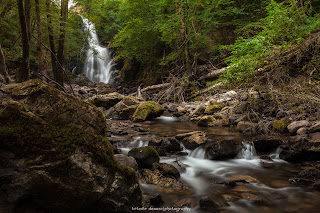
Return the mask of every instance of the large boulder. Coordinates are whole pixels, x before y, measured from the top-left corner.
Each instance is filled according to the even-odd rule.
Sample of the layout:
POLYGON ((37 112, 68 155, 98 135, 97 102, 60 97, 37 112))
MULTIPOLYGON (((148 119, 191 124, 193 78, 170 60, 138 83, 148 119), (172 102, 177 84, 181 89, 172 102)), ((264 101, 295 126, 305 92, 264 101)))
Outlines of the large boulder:
POLYGON ((123 97, 122 101, 118 102, 114 107, 114 112, 122 119, 126 119, 124 120, 131 119, 137 108, 140 102, 138 99, 132 96, 126 96, 124 97, 123 97))
POLYGON ((103 95, 97 95, 92 97, 88 99, 89 102, 98 107, 103 107, 106 109, 108 109, 112 107, 122 100, 124 97, 124 96, 116 92, 112 93, 111 93, 103 95))
POLYGON ((113 157, 113 149, 106 136, 106 122, 101 112, 97 108, 74 97, 42 83, 38 80, 31 80, 23 83, 10 85, 1 88, 0 95, 0 163, 1 177, 0 212, 111 212, 131 212, 131 206, 141 206, 142 200, 142 193, 135 172, 130 168, 119 164, 113 157))
POLYGON ((135 148, 131 149, 128 154, 128 156, 132 156, 137 162, 139 167, 153 169, 153 163, 159 163, 160 158, 158 153, 157 152, 153 147, 149 146, 144 146, 146 147, 135 148))
POLYGON ((137 122, 139 122, 153 119, 154 118, 161 116, 165 110, 163 106, 153 101, 149 102, 143 102, 139 104, 134 113, 132 117, 132 121, 137 122))
POLYGON ((205 152, 205 156, 207 159, 214 160, 221 160, 230 159, 236 157, 237 155, 243 147, 243 146, 241 141, 233 140, 221 140, 223 141, 218 141, 214 142, 207 147, 206 146, 205 152))

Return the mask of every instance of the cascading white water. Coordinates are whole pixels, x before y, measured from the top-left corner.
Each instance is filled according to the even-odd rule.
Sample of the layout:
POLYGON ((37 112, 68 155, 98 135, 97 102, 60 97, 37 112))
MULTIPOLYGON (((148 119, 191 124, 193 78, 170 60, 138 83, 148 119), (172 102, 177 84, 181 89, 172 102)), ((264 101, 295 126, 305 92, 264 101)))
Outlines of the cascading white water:
POLYGON ((95 26, 89 20, 82 16, 81 15, 84 25, 85 31, 89 33, 89 40, 88 38, 89 48, 87 54, 86 62, 84 66, 83 74, 85 74, 91 81, 109 83, 111 78, 111 72, 113 64, 113 61, 107 48, 105 48, 99 45, 99 40, 96 31, 95 26))
POLYGON ((257 159, 259 158, 256 153, 256 151, 253 145, 245 142, 243 142, 243 146, 244 146, 240 152, 238 153, 237 158, 242 159, 250 160, 257 159))

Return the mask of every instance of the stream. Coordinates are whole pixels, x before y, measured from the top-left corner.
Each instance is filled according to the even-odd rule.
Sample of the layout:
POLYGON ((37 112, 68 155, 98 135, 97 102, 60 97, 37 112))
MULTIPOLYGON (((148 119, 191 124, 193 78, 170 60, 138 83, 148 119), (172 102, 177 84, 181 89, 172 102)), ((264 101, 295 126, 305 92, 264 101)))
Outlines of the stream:
MULTIPOLYGON (((261 160, 250 143, 252 139, 228 128, 199 127, 191 122, 181 122, 176 118, 168 116, 163 116, 152 121, 141 123, 142 127, 150 130, 151 134, 155 136, 174 136, 181 133, 199 130, 205 132, 209 140, 232 139, 240 139, 247 142, 239 153, 235 159, 220 161, 205 159, 205 150, 201 146, 193 150, 183 149, 189 154, 186 156, 180 156, 174 155, 160 158, 160 163, 168 163, 176 167, 180 172, 181 176, 179 180, 187 186, 190 190, 174 190, 160 187, 150 184, 141 183, 141 188, 145 193, 154 195, 161 194, 164 203, 164 207, 171 207, 180 200, 187 198, 193 203, 192 208, 184 212, 241 212, 245 213, 250 212, 254 213, 267 212, 277 213, 288 212, 320 212, 320 192, 308 187, 298 187, 289 183, 289 179, 296 176, 301 170, 301 164, 291 164, 283 160, 279 159, 280 148, 268 154, 272 160, 261 160), (204 196, 208 196, 221 206, 216 211, 199 209, 199 200, 204 196), (245 180, 250 183, 237 183, 233 186, 224 183, 233 180, 245 180)), ((129 150, 135 147, 148 146, 148 141, 138 137, 129 143, 125 143, 121 148, 122 153, 127 154, 129 150)))

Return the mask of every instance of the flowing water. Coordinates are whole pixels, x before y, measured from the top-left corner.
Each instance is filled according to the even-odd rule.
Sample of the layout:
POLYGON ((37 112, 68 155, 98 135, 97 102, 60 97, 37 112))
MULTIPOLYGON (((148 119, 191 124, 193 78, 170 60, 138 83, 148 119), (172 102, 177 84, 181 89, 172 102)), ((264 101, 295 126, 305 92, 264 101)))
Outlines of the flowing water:
POLYGON ((83 71, 83 75, 84 74, 92 81, 99 82, 110 83, 112 71, 113 63, 113 61, 107 48, 100 46, 98 36, 96 32, 95 26, 89 20, 82 16, 81 16, 84 24, 84 28, 85 32, 88 32, 88 38, 89 48, 87 52, 87 56, 83 71))
MULTIPOLYGON (((239 212, 244 213, 250 212, 254 213, 269 212, 275 213, 292 212, 320 212, 320 192, 307 187, 297 187, 289 183, 288 179, 296 176, 301 170, 300 166, 287 163, 279 158, 280 148, 269 154, 269 160, 261 160, 254 148, 250 143, 251 138, 247 138, 227 128, 201 128, 190 122, 180 122, 176 119, 171 117, 161 116, 160 118, 150 122, 142 124, 144 128, 149 128, 154 136, 174 136, 181 133, 198 130, 205 131, 207 135, 211 140, 224 139, 232 139, 239 138, 244 140, 243 148, 235 159, 219 161, 205 159, 205 151, 201 146, 194 150, 185 150, 189 156, 179 156, 161 157, 160 162, 172 164, 179 170, 181 175, 180 180, 192 190, 184 191, 166 189, 149 184, 141 184, 141 188, 145 193, 154 194, 160 193, 165 203, 164 206, 168 207, 172 206, 180 200, 186 198, 190 199, 194 204, 193 208, 187 212, 212 212, 200 209, 198 204, 201 197, 208 196, 222 206, 213 212, 239 212), (238 183, 233 187, 225 183, 233 180, 245 180, 251 183, 238 183)), ((132 147, 138 147, 147 146, 148 141, 143 141, 138 138, 128 144, 124 145, 121 149, 125 155, 132 147)))

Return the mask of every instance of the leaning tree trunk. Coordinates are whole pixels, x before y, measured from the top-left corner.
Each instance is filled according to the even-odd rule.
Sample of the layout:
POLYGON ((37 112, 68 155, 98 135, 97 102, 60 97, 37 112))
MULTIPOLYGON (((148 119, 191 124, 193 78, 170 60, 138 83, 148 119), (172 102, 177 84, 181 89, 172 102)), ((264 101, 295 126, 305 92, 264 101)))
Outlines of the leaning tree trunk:
POLYGON ((2 75, 4 77, 5 81, 6 84, 10 83, 12 81, 9 75, 8 74, 7 70, 5 57, 3 52, 2 50, 1 43, 0 46, 0 75, 2 75))
POLYGON ((55 80, 60 84, 63 86, 63 68, 62 66, 64 66, 64 53, 66 28, 66 24, 68 16, 68 0, 61 0, 61 17, 60 32, 58 46, 58 51, 57 55, 58 61, 59 62, 61 66, 56 70, 55 76, 55 80))
POLYGON ((21 28, 22 42, 23 53, 20 68, 16 73, 16 78, 18 82, 22 82, 28 80, 30 77, 30 38, 29 36, 30 32, 28 28, 30 25, 27 21, 31 22, 30 21, 30 14, 25 14, 26 12, 28 13, 32 12, 30 10, 31 4, 29 0, 25 0, 25 10, 24 7, 22 0, 17 0, 19 16, 20 24, 21 28))

